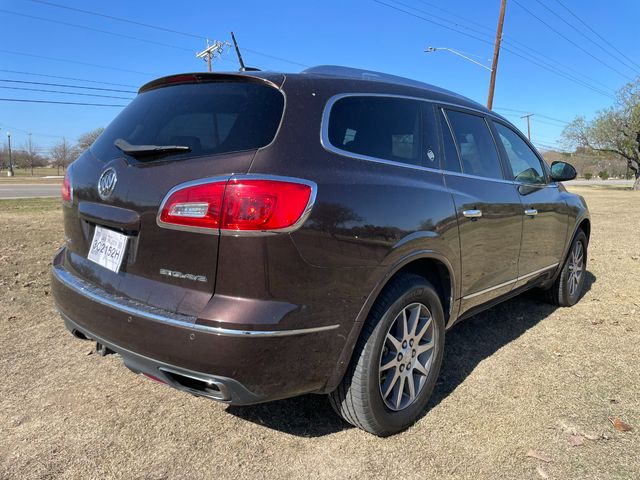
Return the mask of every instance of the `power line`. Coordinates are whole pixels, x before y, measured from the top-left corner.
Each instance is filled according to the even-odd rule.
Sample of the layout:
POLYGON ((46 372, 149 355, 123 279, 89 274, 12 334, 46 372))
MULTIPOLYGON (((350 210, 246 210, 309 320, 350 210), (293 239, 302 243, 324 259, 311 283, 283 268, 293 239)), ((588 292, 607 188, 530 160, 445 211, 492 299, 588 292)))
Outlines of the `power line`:
POLYGON ((50 104, 70 105, 89 106, 119 107, 126 107, 126 105, 108 104, 88 103, 72 102, 54 101, 50 101, 26 99, 0 98, 0 101, 11 102, 33 103, 50 104))
POLYGON ((158 76, 158 74, 151 73, 108 66, 72 60, 45 56, 41 55, 0 49, 0 53, 11 54, 9 55, 25 56, 60 62, 69 63, 87 66, 118 71, 137 74, 147 76, 158 76))
POLYGON ((10 86, 0 85, 0 89, 6 89, 24 91, 29 91, 47 93, 53 93, 70 95, 83 96, 105 98, 131 100, 134 98, 128 97, 96 94, 75 92, 68 92, 56 90, 44 89, 33 88, 25 87, 16 87, 10 86))
POLYGON ((83 89, 114 92, 129 93, 136 94, 136 91, 116 89, 105 88, 95 87, 79 86, 75 85, 63 84, 40 82, 28 81, 22 80, 4 79, 0 78, 0 82, 5 82, 23 84, 27 84, 47 86, 51 86, 68 88, 83 89))
MULTIPOLYGON (((520 110, 508 108, 504 108, 500 107, 493 110, 512 112, 523 114, 530 113, 531 111, 520 110)), ((546 119, 555 121, 566 124, 569 124, 570 122, 541 114, 537 113, 534 112, 537 117, 546 118, 546 119)))
POLYGON ((490 27, 486 26, 453 12, 440 7, 440 6, 434 4, 423 0, 418 0, 423 4, 430 7, 443 12, 455 18, 458 18, 487 31, 493 34, 494 30, 490 27))
MULTIPOLYGON (((206 36, 191 33, 142 22, 121 17, 110 15, 88 10, 64 5, 44 0, 26 0, 28 1, 53 7, 77 12, 121 22, 135 25, 170 33, 184 36, 201 40, 207 40, 206 36)), ((243 47, 243 50, 258 55, 294 65, 305 67, 309 67, 309 65, 258 51, 243 47)))
POLYGON ((536 0, 540 5, 561 21, 579 34, 588 41, 596 46, 604 52, 613 59, 617 61, 625 67, 635 71, 634 73, 638 73, 634 67, 629 67, 629 65, 624 62, 620 62, 620 60, 610 53, 612 52, 605 48, 599 43, 595 41, 579 29, 574 25, 566 20, 566 19, 540 0, 536 0))
MULTIPOLYGON (((503 44, 509 44, 513 48, 520 51, 524 55, 535 58, 538 61, 545 64, 551 68, 564 70, 569 75, 581 82, 585 81, 575 77, 576 75, 583 78, 587 81, 601 86, 608 90, 612 90, 610 87, 597 80, 586 75, 582 72, 570 67, 563 63, 553 59, 541 52, 517 40, 512 38, 505 34, 503 37, 503 44)), ((422 3, 436 9, 441 11, 455 19, 459 19, 491 32, 490 34, 481 32, 475 29, 470 30, 482 35, 493 36, 494 33, 492 29, 445 9, 439 7, 423 0, 418 0, 422 3)), ((441 17, 434 17, 448 23, 465 28, 470 29, 470 27, 464 25, 441 17)), ((403 4, 408 7, 425 14, 433 16, 432 12, 427 12, 423 10, 403 4)), ((397 3, 401 3, 397 0, 393 0, 397 3)))
POLYGON ((58 24, 100 33, 124 38, 161 46, 184 51, 192 52, 193 50, 188 48, 142 38, 101 29, 48 18, 1 9, 0 12, 46 22, 58 24))
POLYGON ((29 130, 22 129, 14 126, 8 125, 4 123, 0 123, 0 125, 2 125, 4 129, 9 129, 12 131, 17 131, 26 134, 31 133, 36 136, 41 136, 55 138, 65 138, 67 137, 57 135, 45 134, 43 133, 33 132, 29 130))
POLYGON ((0 69, 0 72, 17 74, 22 75, 35 76, 67 80, 79 81, 89 83, 118 86, 134 88, 138 88, 136 86, 132 85, 116 83, 93 80, 81 78, 74 77, 70 77, 47 74, 20 71, 4 69, 0 69))
MULTIPOLYGON (((572 82, 580 85, 602 95, 612 99, 615 98, 612 94, 606 92, 575 77, 560 71, 556 68, 550 66, 544 62, 517 52, 503 45, 504 50, 551 73, 564 78, 572 82)), ((466 36, 487 44, 492 44, 492 42, 452 27, 443 24, 420 15, 379 0, 373 0, 377 3, 409 15, 422 20, 428 23, 434 24, 446 29, 466 36)))
MULTIPOLYGON (((478 37, 472 34, 467 33, 455 28, 451 27, 430 19, 414 13, 403 9, 380 0, 374 0, 374 2, 404 13, 415 17, 422 20, 439 26, 446 29, 466 36, 474 39, 481 42, 491 45, 492 43, 491 41, 478 37)), ((415 10, 419 10, 412 7, 408 7, 415 10)))
POLYGON ((72 7, 43 0, 27 0, 32 2, 47 5, 53 7, 64 9, 81 13, 100 17, 122 22, 136 25, 180 35, 202 40, 206 40, 206 37, 199 35, 158 26, 110 15, 87 10, 75 7, 72 7))
POLYGON ((621 76, 629 80, 632 79, 614 67, 613 67, 578 44, 559 31, 549 24, 523 5, 517 0, 512 0, 512 1, 531 16, 538 20, 541 23, 565 40, 586 54, 611 70, 617 73, 621 76))
POLYGON ((604 37, 591 27, 571 10, 563 3, 559 0, 554 0, 559 4, 571 15, 601 40, 608 45, 614 50, 622 57, 638 68, 640 68, 640 65, 631 59, 622 52, 612 44, 604 37))

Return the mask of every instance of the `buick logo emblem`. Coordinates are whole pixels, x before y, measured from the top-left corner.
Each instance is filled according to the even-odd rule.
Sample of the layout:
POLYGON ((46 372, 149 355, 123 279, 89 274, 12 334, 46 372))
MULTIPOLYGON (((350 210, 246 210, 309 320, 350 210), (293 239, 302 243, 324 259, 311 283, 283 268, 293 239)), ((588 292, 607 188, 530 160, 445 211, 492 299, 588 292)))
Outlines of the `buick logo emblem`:
POLYGON ((117 176, 115 170, 112 168, 107 168, 101 175, 98 181, 98 192, 101 199, 104 200, 108 199, 114 190, 117 182, 117 176))

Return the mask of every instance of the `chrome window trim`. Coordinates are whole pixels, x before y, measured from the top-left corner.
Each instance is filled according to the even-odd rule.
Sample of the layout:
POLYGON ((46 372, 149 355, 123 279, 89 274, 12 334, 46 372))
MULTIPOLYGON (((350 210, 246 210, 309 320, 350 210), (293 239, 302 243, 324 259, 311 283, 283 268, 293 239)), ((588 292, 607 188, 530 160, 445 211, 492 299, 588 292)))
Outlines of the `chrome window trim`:
POLYGON ((417 101, 428 103, 437 106, 448 106, 476 113, 486 117, 494 118, 504 122, 502 118, 496 114, 490 111, 484 111, 467 106, 436 100, 406 95, 396 94, 355 92, 337 94, 330 97, 325 104, 322 115, 320 133, 320 141, 323 148, 328 151, 345 157, 414 170, 422 171, 441 174, 447 174, 480 179, 505 183, 515 184, 515 181, 503 179, 495 179, 445 170, 441 168, 434 168, 415 165, 356 153, 345 150, 335 146, 330 142, 328 133, 330 116, 333 105, 338 101, 344 98, 353 97, 372 97, 393 98, 417 101))
POLYGON ((560 263, 556 263, 535 271, 521 276, 516 277, 516 278, 500 284, 468 295, 462 297, 463 300, 468 300, 485 294, 495 290, 499 289, 526 279, 545 272, 552 269, 557 267, 560 263))
POLYGON ((322 116, 320 134, 320 141, 323 148, 328 151, 343 156, 387 165, 396 166, 409 169, 437 173, 441 174, 443 170, 391 160, 356 153, 345 150, 335 146, 330 142, 328 129, 330 115, 334 104, 338 101, 344 98, 355 97, 365 97, 392 98, 433 103, 423 98, 391 94, 371 93, 342 93, 330 97, 325 105, 322 116))
POLYGON ((299 229, 307 220, 315 204, 317 193, 317 184, 309 180, 293 177, 262 174, 239 174, 241 175, 229 174, 231 175, 211 177, 185 182, 177 185, 170 189, 163 199, 158 210, 156 217, 156 222, 159 227, 176 230, 222 236, 245 237, 265 236, 289 233, 299 229), (245 179, 252 180, 267 180, 296 183, 304 184, 311 188, 311 194, 307 204, 301 216, 296 223, 289 227, 281 229, 267 230, 238 231, 227 229, 212 229, 200 227, 177 225, 164 222, 160 219, 161 213, 166 203, 172 194, 179 190, 193 186, 216 182, 226 182, 227 184, 235 179, 241 180, 245 179))
POLYGON ((59 265, 52 267, 53 274, 58 281, 78 294, 101 305, 117 310, 125 314, 134 316, 148 320, 160 322, 169 325, 221 336, 254 338, 290 336, 321 332, 337 329, 339 324, 318 327, 284 330, 241 330, 216 327, 194 323, 196 317, 168 312, 160 314, 161 309, 153 308, 145 309, 133 306, 136 302, 131 301, 129 305, 127 300, 112 296, 98 288, 87 288, 86 282, 78 278, 59 265))

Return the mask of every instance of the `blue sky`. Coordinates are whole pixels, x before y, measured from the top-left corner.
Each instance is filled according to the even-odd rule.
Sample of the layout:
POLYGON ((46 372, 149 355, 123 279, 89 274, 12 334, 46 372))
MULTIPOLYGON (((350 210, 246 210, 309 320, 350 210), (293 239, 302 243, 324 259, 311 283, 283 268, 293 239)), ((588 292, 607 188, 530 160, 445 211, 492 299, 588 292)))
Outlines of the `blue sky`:
MULTIPOLYGON (((20 83, 25 81, 75 85, 133 91, 152 78, 176 72, 206 70, 205 62, 195 58, 195 52, 206 46, 204 38, 228 40, 233 29, 242 49, 246 64, 264 69, 297 72, 310 65, 333 64, 377 70, 413 78, 444 87, 485 103, 490 72, 449 52, 423 53, 427 45, 455 49, 482 63, 490 65, 500 0, 326 0, 322 2, 283 1, 165 2, 148 0, 96 2, 72 0, 0 0, 0 88, 0 98, 116 104, 126 104, 128 100, 13 89, 17 87, 128 97, 135 94, 20 83), (193 36, 160 30, 57 7, 52 4, 81 9, 179 31, 193 36), (83 81, 38 76, 34 74, 79 78, 83 81), (127 38, 96 31, 101 30, 136 38, 127 38), (125 85, 97 84, 88 81, 125 85)), ((499 64, 494 107, 526 132, 526 123, 518 117, 526 112, 538 114, 532 118, 532 138, 538 145, 552 145, 559 140, 564 123, 577 115, 590 116, 613 102, 609 95, 640 73, 640 58, 637 53, 637 20, 640 16, 640 2, 633 0, 508 0, 504 31, 505 41, 499 64), (585 27, 564 6, 629 58, 625 59, 585 27), (517 53, 544 63, 545 69, 515 54, 517 53), (596 43, 592 43, 565 22, 572 24, 596 43), (559 71, 571 76, 572 80, 553 73, 559 71), (551 25, 555 32, 532 15, 551 25), (577 77, 592 88, 577 83, 577 77)), ((35 143, 44 151, 63 136, 73 141, 83 132, 109 123, 122 108, 5 102, 0 100, 0 137, 4 143, 6 130, 12 132, 12 143, 19 148, 31 131, 35 143)), ((214 70, 232 70, 238 68, 231 50, 214 63, 214 70)))

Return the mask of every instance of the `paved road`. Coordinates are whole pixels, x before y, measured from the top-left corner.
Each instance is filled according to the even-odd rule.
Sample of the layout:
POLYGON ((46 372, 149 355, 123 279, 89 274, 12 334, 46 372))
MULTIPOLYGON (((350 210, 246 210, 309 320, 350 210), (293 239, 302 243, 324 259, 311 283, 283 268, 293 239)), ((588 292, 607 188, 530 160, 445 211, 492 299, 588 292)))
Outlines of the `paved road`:
POLYGON ((60 191, 61 187, 60 184, 0 184, 0 199, 24 198, 45 197, 56 197, 60 196, 60 191))
MULTIPOLYGON (((25 198, 50 197, 58 197, 60 194, 60 184, 0 184, 0 199, 25 198)), ((609 180, 603 181, 599 179, 595 180, 575 180, 568 182, 564 182, 568 185, 622 185, 633 186, 633 180, 609 180)))

